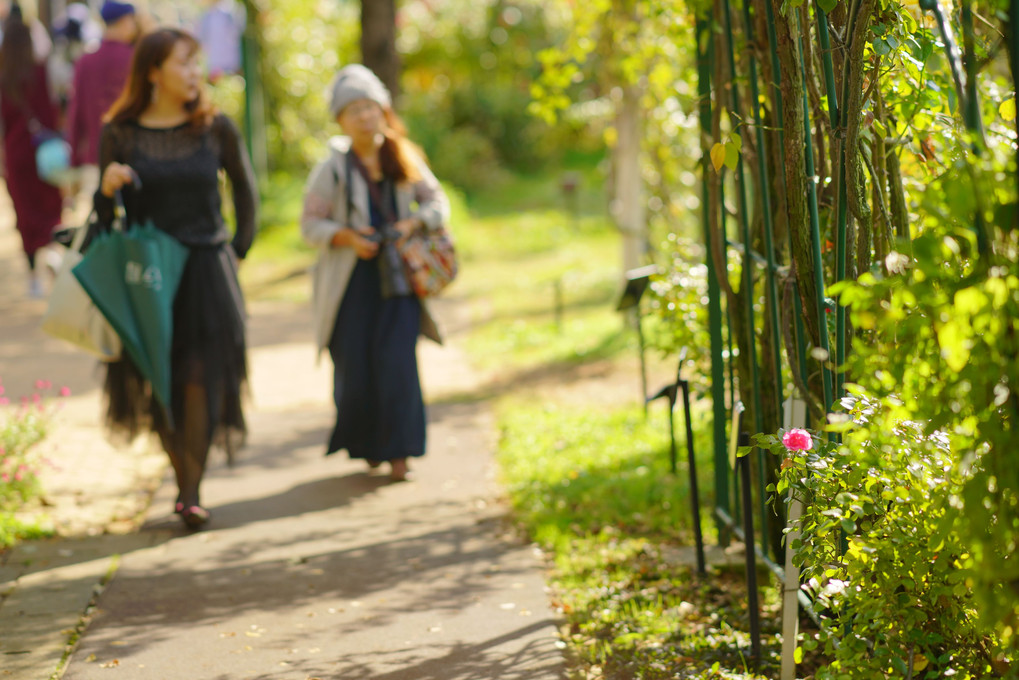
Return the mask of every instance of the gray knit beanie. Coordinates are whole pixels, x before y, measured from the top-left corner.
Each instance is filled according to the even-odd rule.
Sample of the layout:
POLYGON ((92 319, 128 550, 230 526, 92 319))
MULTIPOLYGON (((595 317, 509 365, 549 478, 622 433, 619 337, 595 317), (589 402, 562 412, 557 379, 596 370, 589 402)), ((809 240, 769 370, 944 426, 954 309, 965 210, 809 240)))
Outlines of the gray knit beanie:
POLYGON ((368 68, 359 64, 351 64, 342 68, 335 77, 330 88, 330 111, 335 119, 346 106, 359 99, 367 99, 375 102, 384 108, 391 108, 391 99, 389 91, 379 78, 368 68))

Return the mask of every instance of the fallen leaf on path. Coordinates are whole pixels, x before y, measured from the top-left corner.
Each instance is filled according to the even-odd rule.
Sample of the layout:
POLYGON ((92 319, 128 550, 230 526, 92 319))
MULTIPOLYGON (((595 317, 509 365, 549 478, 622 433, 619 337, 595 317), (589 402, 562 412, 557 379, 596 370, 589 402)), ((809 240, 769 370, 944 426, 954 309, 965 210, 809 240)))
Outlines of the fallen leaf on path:
POLYGON ((86 662, 89 663, 96 661, 97 656, 93 653, 94 654, 90 654, 86 659, 86 662))
POLYGON ((99 665, 102 668, 112 668, 117 667, 121 664, 118 659, 114 659, 109 662, 104 663, 99 665))

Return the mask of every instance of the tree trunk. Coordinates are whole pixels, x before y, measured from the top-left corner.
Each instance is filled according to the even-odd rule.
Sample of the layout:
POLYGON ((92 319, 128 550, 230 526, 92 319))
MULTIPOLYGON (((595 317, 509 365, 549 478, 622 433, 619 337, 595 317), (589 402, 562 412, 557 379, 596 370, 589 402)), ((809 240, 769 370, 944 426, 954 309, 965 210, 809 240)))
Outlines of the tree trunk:
POLYGON ((373 71, 388 88, 395 102, 400 93, 399 81, 401 70, 400 59, 395 47, 396 27, 396 0, 361 0, 361 38, 360 42, 363 64, 373 71))
POLYGON ((820 347, 820 329, 817 314, 817 293, 814 276, 813 252, 808 210, 807 187, 812 178, 807 178, 805 168, 805 151, 803 70, 800 63, 798 46, 799 36, 795 19, 782 13, 783 0, 771 0, 775 9, 776 45, 782 74, 783 114, 782 124, 785 138, 784 160, 787 192, 788 223, 791 236, 791 254, 809 340, 814 347, 820 347))
POLYGON ((636 86, 623 86, 623 96, 618 105, 616 117, 617 139, 614 155, 615 197, 613 215, 623 238, 623 268, 627 270, 643 265, 647 250, 646 220, 643 182, 640 163, 642 132, 642 121, 639 90, 636 86))

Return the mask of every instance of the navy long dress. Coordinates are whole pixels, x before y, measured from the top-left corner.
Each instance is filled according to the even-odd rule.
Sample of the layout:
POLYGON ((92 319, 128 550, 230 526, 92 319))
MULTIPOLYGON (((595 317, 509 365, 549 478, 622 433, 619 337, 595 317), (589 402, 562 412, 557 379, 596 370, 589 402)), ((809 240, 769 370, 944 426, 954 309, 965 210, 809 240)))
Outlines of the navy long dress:
MULTIPOLYGON (((381 461, 421 456, 425 453, 425 412, 420 384, 416 354, 416 343, 420 328, 421 307, 417 297, 410 295, 383 298, 378 256, 369 260, 359 259, 352 274, 339 309, 329 348, 334 365, 334 400, 337 410, 337 420, 328 445, 327 455, 346 448, 351 458, 381 461)), ((379 209, 373 199, 370 203, 371 225, 378 229, 384 223, 379 209)), ((380 182, 381 194, 392 200, 393 192, 380 182)))

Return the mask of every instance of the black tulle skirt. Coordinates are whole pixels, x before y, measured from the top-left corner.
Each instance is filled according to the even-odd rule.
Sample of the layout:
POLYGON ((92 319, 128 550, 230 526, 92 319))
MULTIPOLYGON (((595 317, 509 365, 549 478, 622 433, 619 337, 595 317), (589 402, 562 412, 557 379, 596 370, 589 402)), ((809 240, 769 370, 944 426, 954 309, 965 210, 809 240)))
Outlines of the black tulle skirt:
POLYGON ((192 247, 174 303, 171 360, 172 393, 169 413, 153 396, 151 386, 128 357, 108 364, 104 387, 107 425, 112 434, 132 438, 145 431, 155 431, 167 442, 176 439, 194 441, 196 434, 208 444, 221 444, 230 453, 243 442, 246 429, 242 406, 247 377, 244 304, 237 277, 236 257, 229 245, 192 247), (197 388, 206 406, 206 421, 197 423, 194 418, 184 419, 184 399, 195 397, 197 388), (181 431, 194 428, 197 432, 181 431))

